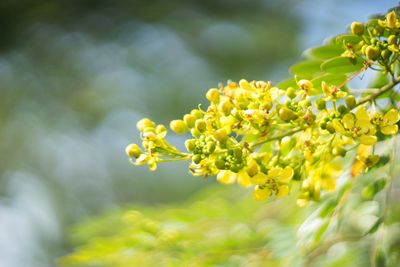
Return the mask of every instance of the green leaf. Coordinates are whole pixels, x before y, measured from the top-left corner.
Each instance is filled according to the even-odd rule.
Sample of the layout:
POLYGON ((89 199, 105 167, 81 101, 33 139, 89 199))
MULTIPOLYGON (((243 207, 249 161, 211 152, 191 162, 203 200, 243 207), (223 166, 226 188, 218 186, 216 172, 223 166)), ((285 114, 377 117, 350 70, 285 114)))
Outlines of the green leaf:
POLYGON ((276 86, 281 89, 287 89, 289 87, 297 87, 297 84, 295 79, 294 78, 290 78, 285 80, 284 80, 277 84, 276 86))
POLYGON ((295 64, 289 68, 290 72, 295 75, 314 76, 322 72, 320 65, 322 64, 322 61, 320 60, 307 60, 305 61, 300 62, 296 64, 295 64))
POLYGON ((383 221, 383 219, 381 216, 374 224, 364 235, 364 236, 366 235, 375 233, 379 228, 379 227, 383 221))
POLYGON ((331 44, 312 48, 309 49, 304 52, 304 55, 310 57, 317 59, 322 59, 324 60, 339 56, 345 51, 342 45, 341 45, 334 43, 335 44, 331 44))
POLYGON ((352 73, 358 71, 364 67, 364 61, 363 61, 359 59, 355 59, 344 57, 338 57, 327 60, 323 64, 322 62, 321 69, 329 73, 340 74, 352 73))
POLYGON ((375 181, 367 186, 363 188, 362 193, 362 197, 365 199, 370 200, 378 193, 385 188, 386 184, 386 179, 382 178, 375 181))
POLYGON ((338 35, 336 38, 336 43, 339 44, 358 44, 361 40, 362 42, 362 38, 359 36, 351 34, 341 34, 343 35, 338 35))

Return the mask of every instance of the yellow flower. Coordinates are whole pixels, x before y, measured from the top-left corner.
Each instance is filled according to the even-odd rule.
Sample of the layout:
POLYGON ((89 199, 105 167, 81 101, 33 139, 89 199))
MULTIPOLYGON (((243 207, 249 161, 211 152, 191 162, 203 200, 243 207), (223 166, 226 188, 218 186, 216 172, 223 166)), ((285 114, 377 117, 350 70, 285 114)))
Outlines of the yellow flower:
POLYGON ((374 145, 377 141, 377 137, 375 136, 376 130, 375 126, 371 123, 371 119, 364 107, 360 107, 355 114, 351 113, 347 113, 342 119, 342 122, 338 119, 334 119, 332 122, 334 129, 338 132, 345 135, 350 136, 358 140, 361 144, 368 145, 374 145))
POLYGON ((398 126, 396 123, 400 120, 400 116, 398 111, 394 109, 392 109, 388 111, 383 117, 382 123, 380 125, 380 130, 383 134, 388 135, 393 135, 397 133, 398 131, 398 126))
POLYGON ((228 170, 221 170, 217 175, 217 181, 224 184, 232 184, 236 182, 240 185, 244 187, 248 187, 252 185, 252 183, 249 176, 246 171, 242 170, 240 172, 236 173, 233 172, 228 170))

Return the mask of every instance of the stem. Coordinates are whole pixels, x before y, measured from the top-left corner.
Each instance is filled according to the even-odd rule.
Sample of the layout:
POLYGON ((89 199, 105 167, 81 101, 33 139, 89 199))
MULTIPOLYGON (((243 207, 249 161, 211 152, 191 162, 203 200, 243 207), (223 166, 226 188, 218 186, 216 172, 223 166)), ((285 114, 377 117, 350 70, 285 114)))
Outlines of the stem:
POLYGON ((392 89, 398 84, 400 83, 400 77, 397 77, 399 78, 392 80, 394 81, 384 86, 379 89, 374 93, 365 97, 364 97, 359 100, 354 108, 363 104, 374 100, 378 97, 386 92, 391 90, 392 89))
POLYGON ((276 140, 280 140, 285 137, 288 136, 292 135, 305 129, 305 127, 300 128, 296 129, 295 129, 286 133, 272 137, 262 140, 256 142, 251 145, 251 148, 253 148, 259 145, 272 141, 276 140))

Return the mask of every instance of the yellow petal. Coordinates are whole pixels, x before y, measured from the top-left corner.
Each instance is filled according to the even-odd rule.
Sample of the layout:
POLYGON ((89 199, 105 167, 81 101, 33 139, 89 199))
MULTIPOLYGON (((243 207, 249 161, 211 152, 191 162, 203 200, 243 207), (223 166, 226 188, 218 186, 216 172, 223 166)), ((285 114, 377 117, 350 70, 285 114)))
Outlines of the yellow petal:
POLYGON ((391 125, 397 123, 400 119, 400 115, 398 111, 394 109, 390 109, 384 116, 383 119, 385 124, 387 125, 387 124, 391 125))
POLYGON ((279 181, 283 183, 288 183, 292 178, 294 174, 294 171, 292 167, 286 166, 288 167, 285 167, 282 171, 280 175, 280 179, 279 181))
POLYGON ((398 125, 396 124, 394 125, 390 125, 382 127, 380 129, 381 132, 386 135, 393 135, 397 133, 398 131, 398 125))
POLYGON ((264 173, 260 172, 258 172, 255 176, 251 177, 251 180, 253 184, 263 184, 267 181, 268 177, 264 173))
POLYGON ((345 115, 344 116, 342 120, 343 124, 346 129, 352 129, 354 127, 355 121, 354 115, 351 113, 349 113, 345 115))
POLYGON ((369 121, 370 119, 368 114, 364 107, 361 107, 356 111, 355 115, 357 120, 365 120, 369 121))
POLYGON ((287 185, 284 185, 280 186, 278 191, 276 195, 277 195, 278 198, 284 197, 284 196, 288 195, 289 191, 289 186, 287 185))
POLYGON ((336 189, 336 180, 331 178, 327 179, 325 179, 321 181, 321 185, 324 189, 328 191, 332 191, 336 189))
POLYGON ((367 135, 363 135, 358 138, 358 139, 361 144, 368 145, 374 145, 377 141, 377 137, 375 136, 367 135))
POLYGON ((223 170, 219 172, 217 176, 217 181, 218 181, 223 184, 231 184, 235 182, 238 175, 230 171, 223 170))
POLYGON ((246 171, 240 171, 237 176, 237 180, 238 184, 244 187, 250 187, 248 186, 252 185, 250 178, 246 171))
POLYGON ((267 188, 262 188, 262 189, 258 186, 256 186, 254 192, 253 190, 253 195, 256 200, 260 201, 265 200, 269 198, 271 194, 271 190, 267 188))
POLYGON ((279 175, 280 176, 282 169, 280 168, 272 168, 272 169, 268 171, 268 178, 272 179, 276 179, 279 175))
POLYGON ((338 119, 335 119, 332 121, 332 125, 337 132, 344 134, 346 133, 346 130, 345 129, 338 119))

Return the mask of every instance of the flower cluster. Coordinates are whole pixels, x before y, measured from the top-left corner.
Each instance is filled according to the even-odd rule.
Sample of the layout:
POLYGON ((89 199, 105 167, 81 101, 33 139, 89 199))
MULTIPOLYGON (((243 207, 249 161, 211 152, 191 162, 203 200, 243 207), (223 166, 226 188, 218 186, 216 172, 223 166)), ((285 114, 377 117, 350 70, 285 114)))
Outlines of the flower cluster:
MULTIPOLYGON (((321 190, 335 190, 336 180, 342 173, 340 159, 346 156, 348 151, 355 148, 359 145, 372 146, 389 135, 398 133, 399 111, 392 101, 388 101, 385 107, 379 108, 374 105, 375 100, 384 93, 392 91, 400 81, 394 74, 394 63, 398 59, 400 27, 396 14, 392 12, 387 15, 385 20, 374 20, 364 24, 356 22, 351 25, 351 30, 357 42, 349 43, 345 42, 342 57, 361 58, 371 70, 380 67, 391 76, 392 82, 381 88, 360 96, 349 93, 347 84, 351 77, 341 87, 324 81, 317 85, 313 81, 306 79, 296 80, 296 86, 281 88, 273 86, 271 82, 241 80, 237 83, 229 80, 226 85, 221 84, 216 88, 209 89, 206 94, 209 104, 207 108, 194 109, 180 119, 171 121, 170 126, 171 130, 178 134, 190 133, 191 137, 184 142, 188 153, 181 152, 165 140, 167 130, 165 126, 156 124, 148 119, 142 119, 136 126, 141 132, 143 151, 135 144, 128 145, 126 152, 136 165, 148 164, 151 170, 156 169, 157 163, 176 160, 191 160, 189 171, 196 176, 216 176, 218 181, 225 184, 237 183, 245 187, 253 187, 255 200, 265 200, 271 196, 282 197, 287 195, 296 183, 301 191, 298 198, 298 205, 304 205, 310 200, 319 201, 321 190)), ((372 153, 360 159, 368 168, 379 160, 379 156, 372 153)))

